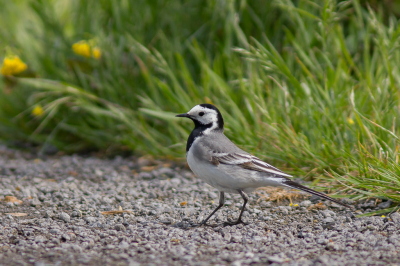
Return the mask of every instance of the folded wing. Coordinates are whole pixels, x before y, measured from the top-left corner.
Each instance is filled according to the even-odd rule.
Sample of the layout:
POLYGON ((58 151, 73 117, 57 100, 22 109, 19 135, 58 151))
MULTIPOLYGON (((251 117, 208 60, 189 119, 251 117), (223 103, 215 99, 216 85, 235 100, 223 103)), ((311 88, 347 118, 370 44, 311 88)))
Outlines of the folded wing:
POLYGON ((255 171, 269 173, 284 177, 290 177, 292 176, 283 172, 277 168, 269 164, 264 162, 258 158, 254 156, 249 154, 233 153, 221 153, 213 152, 211 161, 214 165, 219 164, 237 165, 243 168, 255 171))
POLYGON ((287 178, 292 176, 283 172, 277 168, 260 160, 260 159, 254 156, 249 154, 235 153, 223 153, 213 152, 211 158, 211 163, 217 166, 217 165, 221 164, 236 165, 241 167, 245 169, 261 172, 273 174, 275 178, 279 176, 279 183, 283 186, 304 191, 309 193, 331 201, 343 206, 350 208, 351 207, 320 192, 314 190, 299 184, 287 178))

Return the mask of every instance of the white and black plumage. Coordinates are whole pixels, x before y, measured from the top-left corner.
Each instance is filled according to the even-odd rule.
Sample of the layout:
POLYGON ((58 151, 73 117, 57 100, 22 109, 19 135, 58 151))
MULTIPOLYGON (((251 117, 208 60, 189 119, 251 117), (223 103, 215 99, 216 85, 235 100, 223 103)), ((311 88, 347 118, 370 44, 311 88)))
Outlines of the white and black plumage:
POLYGON ((188 139, 187 143, 186 152, 188 165, 197 177, 219 190, 220 195, 219 206, 200 224, 202 225, 206 223, 214 213, 224 205, 224 192, 240 194, 245 201, 239 215, 237 221, 226 223, 231 225, 235 224, 242 223, 241 217, 248 199, 246 194, 251 192, 260 187, 271 186, 280 186, 298 189, 331 201, 344 206, 350 207, 322 193, 299 184, 289 179, 291 176, 285 173, 273 166, 246 152, 239 148, 224 135, 224 122, 221 114, 217 108, 210 104, 200 104, 192 108, 188 113, 177 115, 177 117, 184 117, 189 118, 194 122, 195 126, 188 139))

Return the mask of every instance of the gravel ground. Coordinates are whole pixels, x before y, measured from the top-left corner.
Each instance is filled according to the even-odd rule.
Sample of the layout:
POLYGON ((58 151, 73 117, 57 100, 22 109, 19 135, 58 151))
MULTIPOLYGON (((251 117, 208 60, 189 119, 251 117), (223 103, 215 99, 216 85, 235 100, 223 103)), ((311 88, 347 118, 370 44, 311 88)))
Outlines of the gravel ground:
MULTIPOLYGON (((358 218, 341 207, 312 197, 299 199, 289 208, 289 201, 281 200, 279 204, 266 201, 254 193, 250 195, 250 203, 243 217, 250 225, 220 226, 227 217, 236 218, 242 201, 239 195, 227 195, 226 205, 211 221, 215 226, 191 228, 190 224, 202 220, 218 203, 218 192, 195 177, 187 168, 171 163, 159 162, 144 158, 137 159, 131 158, 100 159, 91 157, 67 156, 38 159, 33 155, 0 147, 0 265, 166 265, 390 265, 400 265, 400 214, 394 212, 389 219, 380 217, 358 218), (123 209, 122 214, 107 215, 103 212, 123 209), (22 201, 15 201, 7 196, 13 196, 22 201), (15 214, 24 212, 25 216, 19 216, 15 214)), ((355 204, 356 214, 384 207, 385 202, 377 206, 374 201, 355 204)))

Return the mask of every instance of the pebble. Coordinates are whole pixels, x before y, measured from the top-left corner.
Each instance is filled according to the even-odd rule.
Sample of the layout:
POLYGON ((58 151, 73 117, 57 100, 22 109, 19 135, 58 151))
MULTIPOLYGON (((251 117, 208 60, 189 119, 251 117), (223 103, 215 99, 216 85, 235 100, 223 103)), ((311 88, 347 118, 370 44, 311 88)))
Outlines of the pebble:
POLYGON ((288 208, 285 207, 287 206, 279 206, 278 208, 279 212, 283 214, 284 215, 288 215, 289 211, 288 212, 288 208))
POLYGON ((311 206, 312 202, 309 200, 306 200, 302 201, 299 205, 302 207, 306 207, 306 208, 310 206, 311 206))
POLYGON ((126 231, 126 229, 124 225, 122 224, 117 224, 114 226, 115 230, 120 231, 126 231))
POLYGON ((325 224, 329 223, 333 223, 336 221, 332 218, 330 217, 326 217, 328 218, 323 219, 323 223, 327 223, 325 224))
MULTIPOLYGON (((400 213, 394 213, 385 219, 378 217, 357 218, 350 211, 328 204, 325 210, 309 210, 313 200, 303 200, 298 207, 288 207, 290 201, 270 202, 255 193, 249 194, 249 201, 243 216, 248 225, 223 226, 223 222, 228 219, 236 219, 243 201, 240 195, 226 193, 226 204, 208 222, 214 226, 192 227, 197 222, 201 221, 218 205, 219 192, 205 184, 183 166, 154 166, 155 160, 142 159, 142 166, 155 167, 149 172, 140 172, 140 163, 133 157, 127 158, 101 159, 92 157, 68 156, 50 157, 37 161, 35 156, 0 146, 0 195, 12 195, 25 202, 20 205, 12 205, 0 200, 0 262, 5 265, 93 265, 97 263, 112 265, 264 265, 375 265, 383 262, 394 266, 400 259, 400 255, 397 251, 400 247, 400 213), (19 217, 3 214, 17 212, 29 214, 19 217), (105 211, 117 211, 122 209, 122 213, 106 215, 105 211), (20 186, 20 191, 9 189, 20 186), (33 199, 24 200, 29 194, 33 199)), ((361 213, 372 206, 370 202, 360 204, 361 213)))
POLYGON ((34 199, 29 200, 30 205, 34 207, 41 205, 41 203, 38 199, 34 198, 34 199))
POLYGON ((48 209, 45 213, 44 217, 47 218, 52 218, 54 215, 53 211, 49 210, 48 209))
POLYGON ((218 195, 216 193, 212 192, 208 192, 209 197, 213 199, 217 199, 218 197, 218 195))
POLYGON ((397 224, 400 224, 400 213, 396 212, 395 212, 391 214, 390 217, 393 222, 397 224))
POLYGON ((82 214, 79 210, 75 210, 71 213, 71 217, 81 217, 82 215, 82 214))
POLYGON ((379 204, 378 205, 379 208, 381 209, 385 209, 390 207, 392 203, 392 201, 390 200, 383 202, 379 204))
POLYGON ((62 212, 61 212, 59 216, 59 219, 65 222, 70 222, 70 215, 66 214, 68 213, 62 212))

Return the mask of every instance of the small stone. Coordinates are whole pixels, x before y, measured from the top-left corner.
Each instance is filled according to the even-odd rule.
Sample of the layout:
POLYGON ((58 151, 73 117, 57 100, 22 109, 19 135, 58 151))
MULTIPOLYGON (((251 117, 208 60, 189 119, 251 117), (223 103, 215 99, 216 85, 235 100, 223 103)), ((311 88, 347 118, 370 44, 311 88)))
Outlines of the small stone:
POLYGON ((69 241, 71 239, 69 235, 68 234, 64 234, 61 236, 61 240, 65 242, 65 241, 69 241))
POLYGON ((140 157, 137 161, 137 163, 138 167, 149 166, 151 163, 150 159, 146 157, 140 157))
POLYGON ((10 243, 11 243, 15 245, 19 243, 20 242, 20 238, 19 240, 16 236, 13 236, 9 238, 10 243))
POLYGON ((381 209, 385 209, 390 207, 392 203, 392 201, 390 200, 383 202, 379 204, 378 205, 379 208, 381 209))
POLYGON ((174 177, 176 178, 171 178, 170 181, 171 184, 176 187, 181 184, 182 181, 178 178, 174 177))
POLYGON ((267 221, 272 221, 270 222, 275 221, 274 219, 268 216, 264 216, 263 215, 262 220, 267 221))
POLYGON ((254 257, 254 253, 251 252, 247 252, 245 255, 245 257, 249 258, 253 258, 254 257))
POLYGON ((231 237, 231 242, 239 243, 243 241, 242 240, 243 238, 239 235, 236 234, 231 237))
POLYGON ((45 213, 44 217, 47 218, 51 218, 55 215, 54 214, 51 210, 47 210, 45 213))
POLYGON ((152 191, 149 193, 148 192, 148 197, 149 199, 153 199, 157 198, 157 194, 152 191))
POLYGON ((325 218, 331 217, 335 217, 336 215, 336 213, 330 210, 325 210, 320 212, 324 215, 325 218))
POLYGON ((330 206, 330 207, 335 208, 339 208, 339 209, 344 207, 340 205, 335 203, 331 203, 330 206))
POLYGON ((229 265, 232 266, 242 266, 242 262, 239 260, 233 262, 229 265))
POLYGON ((331 250, 337 250, 335 251, 339 250, 339 245, 333 242, 329 242, 326 246, 326 249, 331 250))
POLYGON ((62 212, 59 217, 59 219, 65 222, 70 222, 70 215, 66 214, 68 213, 62 212))
POLYGON ((79 210, 75 210, 71 213, 71 217, 79 217, 77 218, 82 217, 82 214, 79 210))
POLYGON ((327 219, 326 217, 323 221, 323 225, 322 226, 323 228, 331 230, 334 229, 335 222, 333 218, 329 217, 327 219))
POLYGON ((400 246, 400 241, 399 236, 394 234, 395 235, 393 235, 388 238, 388 242, 394 244, 396 246, 400 246))
POLYGON ((208 191, 208 196, 213 199, 217 199, 218 197, 219 196, 215 193, 210 191, 209 193, 208 191))
POLYGON ((142 172, 138 174, 138 177, 139 179, 150 180, 154 178, 152 174, 148 172, 142 172))
POLYGON ((284 206, 279 206, 278 208, 279 212, 285 215, 289 215, 287 214, 289 213, 287 208, 284 206))
POLYGON ((42 236, 36 236, 34 241, 37 243, 42 243, 46 241, 46 238, 42 236))
POLYGON ((232 205, 232 201, 226 200, 228 201, 225 201, 224 205, 227 206, 228 206, 232 205))
POLYGON ((119 245, 120 248, 124 249, 129 248, 129 244, 125 241, 121 241, 119 245))
POLYGON ((374 231, 378 229, 378 227, 374 225, 370 224, 366 226, 368 227, 367 228, 372 231, 374 231))
POLYGON ((270 256, 269 258, 268 256, 268 261, 271 263, 283 263, 284 261, 285 260, 277 256, 270 256))
POLYGON ((115 198, 117 201, 122 202, 124 199, 124 197, 119 195, 116 195, 115 198))
POLYGON ((329 217, 326 218, 322 221, 326 224, 331 224, 335 222, 333 218, 329 217))
POLYGON ((301 202, 300 205, 302 207, 307 207, 311 206, 312 202, 309 200, 305 200, 301 202))
POLYGON ((224 240, 228 242, 228 243, 232 241, 231 240, 232 237, 230 233, 225 233, 224 236, 224 240))
POLYGON ((122 224, 116 224, 114 227, 114 229, 118 231, 122 231, 125 232, 126 230, 125 226, 122 224))
POLYGON ((88 216, 89 217, 85 217, 84 220, 89 224, 93 224, 93 223, 97 222, 98 219, 94 217, 88 216))
POLYGON ((308 199, 313 203, 315 203, 321 200, 321 198, 319 196, 313 195, 308 199))
POLYGON ((329 240, 327 239, 322 238, 318 238, 316 241, 316 243, 320 244, 325 245, 329 243, 329 240))
POLYGON ((399 224, 400 224, 400 213, 396 212, 394 214, 393 212, 390 216, 390 217, 394 223, 399 224))
POLYGON ((153 171, 153 174, 158 178, 173 178, 175 175, 174 171, 172 169, 164 167, 165 168, 161 168, 155 171, 153 171))
POLYGON ((264 201, 261 201, 259 205, 264 208, 271 208, 272 204, 272 202, 263 200, 264 201))
POLYGON ((62 232, 58 229, 53 229, 55 228, 51 229, 50 228, 49 233, 57 235, 61 233, 62 232))

